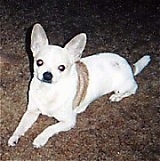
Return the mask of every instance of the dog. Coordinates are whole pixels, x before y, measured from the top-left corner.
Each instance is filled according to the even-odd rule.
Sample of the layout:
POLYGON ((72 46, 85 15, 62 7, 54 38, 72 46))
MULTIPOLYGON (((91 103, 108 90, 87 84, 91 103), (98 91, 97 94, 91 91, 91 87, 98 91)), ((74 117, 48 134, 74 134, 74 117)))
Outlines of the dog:
POLYGON ((81 56, 86 44, 86 33, 81 33, 73 38, 63 47, 55 45, 49 45, 47 37, 43 27, 39 24, 34 24, 31 35, 31 48, 34 59, 34 75, 30 84, 29 91, 29 99, 27 109, 22 118, 18 126, 8 141, 8 146, 16 146, 20 138, 32 125, 37 119, 40 114, 46 115, 50 117, 55 117, 59 122, 48 127, 34 139, 33 144, 34 148, 39 148, 45 145, 50 137, 62 131, 67 131, 74 127, 76 123, 76 117, 78 113, 85 111, 88 105, 96 99, 106 94, 113 92, 113 93, 109 98, 111 102, 118 102, 124 98, 136 93, 138 87, 134 77, 142 71, 144 67, 148 65, 151 59, 149 55, 144 56, 133 65, 134 71, 125 59, 118 55, 113 53, 101 53, 83 58, 81 56))

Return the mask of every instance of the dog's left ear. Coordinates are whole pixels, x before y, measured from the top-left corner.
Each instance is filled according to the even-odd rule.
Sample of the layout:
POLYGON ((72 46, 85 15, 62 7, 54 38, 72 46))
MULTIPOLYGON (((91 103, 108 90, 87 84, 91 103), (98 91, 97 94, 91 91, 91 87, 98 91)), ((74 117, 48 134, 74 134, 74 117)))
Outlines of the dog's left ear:
POLYGON ((85 47, 86 43, 86 34, 84 33, 80 33, 82 34, 79 34, 73 38, 66 44, 64 48, 68 50, 71 55, 73 56, 73 60, 74 62, 79 61, 82 55, 82 53, 85 47))

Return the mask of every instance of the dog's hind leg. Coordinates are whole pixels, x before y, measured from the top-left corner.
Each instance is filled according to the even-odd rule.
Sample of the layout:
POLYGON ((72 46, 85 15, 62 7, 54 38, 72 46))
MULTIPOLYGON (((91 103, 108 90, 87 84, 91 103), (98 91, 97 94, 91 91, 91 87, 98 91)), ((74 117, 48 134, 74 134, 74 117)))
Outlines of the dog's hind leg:
POLYGON ((116 92, 110 96, 109 100, 112 102, 118 102, 124 98, 136 93, 136 91, 138 87, 135 81, 134 83, 130 88, 126 88, 128 87, 124 85, 124 88, 122 88, 118 90, 114 91, 116 92))

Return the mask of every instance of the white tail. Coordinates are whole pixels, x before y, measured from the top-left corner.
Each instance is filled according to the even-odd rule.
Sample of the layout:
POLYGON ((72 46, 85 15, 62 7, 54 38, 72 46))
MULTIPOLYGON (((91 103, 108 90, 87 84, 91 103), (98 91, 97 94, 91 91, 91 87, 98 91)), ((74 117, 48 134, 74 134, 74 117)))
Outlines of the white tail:
POLYGON ((134 64, 133 63, 134 67, 134 76, 135 76, 141 72, 144 68, 144 67, 148 65, 151 60, 149 55, 146 55, 144 56, 140 59, 134 64))

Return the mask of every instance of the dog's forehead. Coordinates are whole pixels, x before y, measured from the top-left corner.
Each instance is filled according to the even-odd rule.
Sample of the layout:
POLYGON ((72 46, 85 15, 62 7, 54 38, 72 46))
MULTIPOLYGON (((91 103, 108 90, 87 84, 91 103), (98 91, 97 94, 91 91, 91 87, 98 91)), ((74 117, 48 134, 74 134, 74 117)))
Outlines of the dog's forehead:
POLYGON ((66 52, 66 49, 59 46, 53 45, 49 45, 45 47, 39 52, 39 55, 38 53, 37 58, 40 58, 46 60, 46 58, 49 62, 49 60, 62 61, 68 59, 66 52))
POLYGON ((41 49, 43 50, 40 51, 40 55, 43 55, 48 54, 48 56, 54 56, 59 55, 57 56, 64 55, 64 48, 63 48, 59 46, 53 45, 49 45, 47 46, 41 49))

